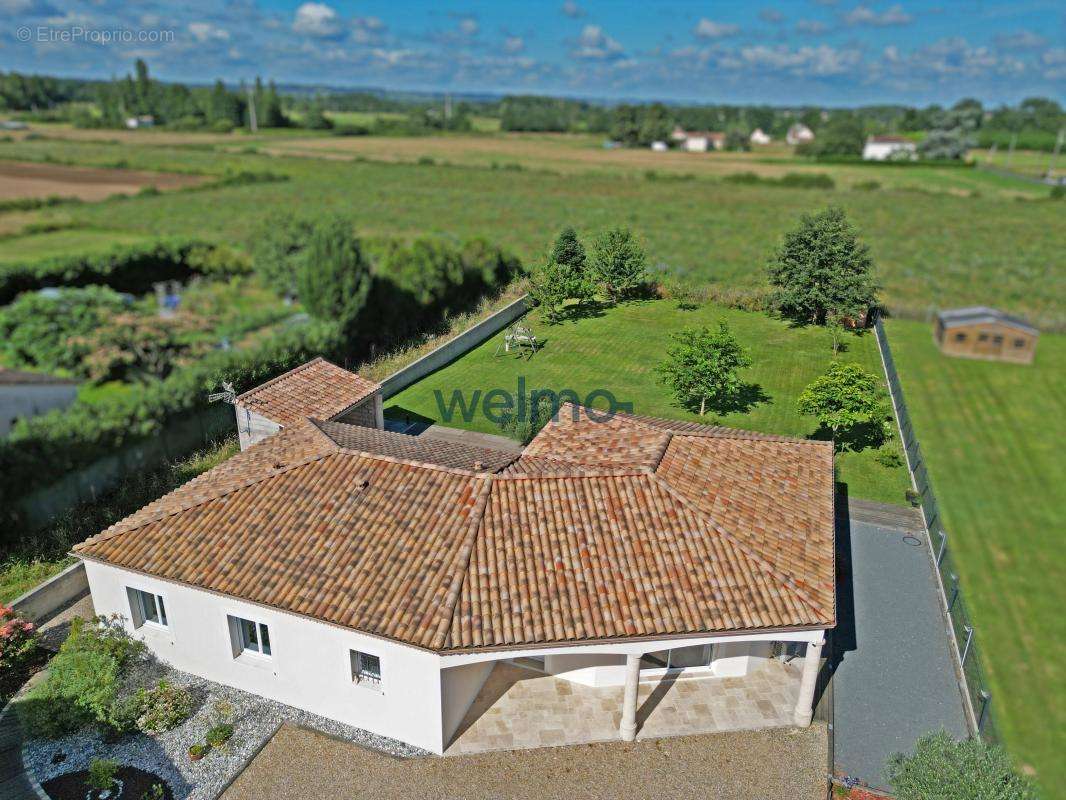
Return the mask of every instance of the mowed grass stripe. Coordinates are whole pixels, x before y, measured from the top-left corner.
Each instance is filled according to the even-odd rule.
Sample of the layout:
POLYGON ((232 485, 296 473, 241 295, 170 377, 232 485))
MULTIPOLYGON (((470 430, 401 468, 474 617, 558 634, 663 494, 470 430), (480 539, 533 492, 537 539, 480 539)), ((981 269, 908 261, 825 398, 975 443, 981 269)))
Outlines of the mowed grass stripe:
MULTIPOLYGON (((818 427, 814 419, 798 413, 795 401, 804 387, 827 367, 832 358, 829 337, 823 329, 798 328, 763 315, 708 304, 695 311, 681 311, 673 301, 654 301, 625 304, 605 311, 601 314, 548 326, 535 311, 527 322, 546 344, 531 360, 495 355, 503 334, 497 334, 478 348, 385 402, 395 415, 403 409, 453 426, 497 434, 500 428, 480 412, 467 422, 457 416, 444 421, 433 392, 440 391, 446 403, 458 389, 469 404, 475 390, 484 393, 499 387, 515 396, 519 376, 526 378, 526 392, 538 388, 573 389, 583 401, 595 389, 609 390, 618 401, 632 403, 635 413, 708 422, 718 420, 725 425, 787 435, 808 436, 818 427), (726 320, 754 359, 754 366, 741 374, 744 381, 758 385, 768 398, 744 413, 710 414, 704 418, 677 406, 654 370, 670 346, 670 334, 691 325, 716 325, 719 319, 726 320)), ((838 472, 852 496, 901 504, 908 484, 905 469, 885 467, 876 460, 874 450, 839 455, 838 472)), ((860 363, 879 376, 880 362, 873 336, 847 336, 848 348, 839 358, 860 363)), ((899 452, 895 439, 885 447, 899 452)))
POLYGON ((1017 760, 1035 768, 1048 797, 1062 796, 1066 775, 1061 755, 1066 749, 1066 633, 1063 611, 1066 604, 1062 514, 1066 506, 1066 468, 1060 447, 1066 439, 1066 404, 1063 399, 1066 370, 1066 336, 1042 335, 1032 367, 946 358, 935 349, 929 325, 893 320, 886 326, 909 408, 926 459, 981 648, 1000 731, 1017 760))

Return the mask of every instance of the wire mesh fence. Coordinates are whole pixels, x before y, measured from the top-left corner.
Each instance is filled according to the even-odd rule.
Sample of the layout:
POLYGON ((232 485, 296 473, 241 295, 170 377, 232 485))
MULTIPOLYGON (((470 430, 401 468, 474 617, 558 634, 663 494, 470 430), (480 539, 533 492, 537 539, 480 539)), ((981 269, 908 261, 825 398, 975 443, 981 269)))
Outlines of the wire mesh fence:
POLYGON ((949 543, 949 536, 943 525, 940 510, 926 465, 904 398, 902 387, 881 318, 875 322, 876 337, 885 368, 888 385, 897 417, 904 447, 920 505, 928 528, 933 558, 939 575, 944 604, 952 628, 961 685, 969 705, 972 726, 983 739, 992 742, 999 742, 991 706, 992 698, 982 667, 982 658, 978 634, 969 612, 949 543))

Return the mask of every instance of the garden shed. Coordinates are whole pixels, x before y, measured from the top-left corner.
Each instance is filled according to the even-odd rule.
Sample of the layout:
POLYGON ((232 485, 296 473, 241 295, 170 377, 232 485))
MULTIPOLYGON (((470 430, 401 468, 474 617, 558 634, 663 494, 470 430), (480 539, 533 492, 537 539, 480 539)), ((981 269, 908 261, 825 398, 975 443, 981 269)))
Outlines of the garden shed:
POLYGON ((952 356, 1006 361, 1029 364, 1033 361, 1039 331, 1026 321, 989 307, 980 306, 943 311, 938 314, 934 334, 935 339, 942 353, 952 356))

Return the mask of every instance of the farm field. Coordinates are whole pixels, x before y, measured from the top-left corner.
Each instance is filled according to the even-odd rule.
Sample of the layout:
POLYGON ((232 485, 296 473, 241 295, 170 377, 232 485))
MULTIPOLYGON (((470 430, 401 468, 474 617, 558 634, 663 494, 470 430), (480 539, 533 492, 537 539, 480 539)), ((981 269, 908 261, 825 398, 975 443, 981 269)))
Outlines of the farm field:
POLYGON ((51 257, 79 254, 89 254, 105 251, 116 245, 132 244, 148 238, 141 234, 110 230, 88 229, 67 229, 7 238, 0 242, 0 265, 47 259, 51 257))
MULTIPOLYGON (((287 181, 125 200, 119 216, 111 202, 42 210, 27 218, 36 222, 59 218, 89 227, 115 227, 145 235, 181 234, 203 236, 239 244, 247 243, 261 215, 272 209, 294 209, 309 216, 331 211, 349 215, 364 235, 484 236, 511 247, 525 260, 539 258, 558 228, 571 223, 586 235, 613 224, 627 224, 643 238, 653 264, 733 292, 762 288, 767 254, 802 213, 836 202, 849 212, 872 251, 888 305, 897 312, 924 316, 932 305, 948 306, 991 302, 1047 325, 1061 325, 1066 289, 1059 258, 1063 241, 1060 204, 1042 199, 1028 201, 985 194, 975 197, 933 191, 818 189, 730 183, 717 180, 649 180, 640 172, 563 175, 543 171, 345 161, 218 152, 178 147, 126 147, 102 143, 27 141, 0 143, 0 159, 43 160, 109 167, 120 161, 135 169, 219 174, 225 171, 269 171, 289 176, 287 181), (976 220, 995 220, 995 224, 969 224, 976 220), (960 225, 968 225, 965 235, 955 235, 960 225)), ((986 175, 1029 190, 1041 188, 986 175)), ((981 175, 961 168, 947 173, 981 175)), ((410 140, 388 140, 401 148, 410 140)))
POLYGON ((929 325, 890 319, 886 327, 906 400, 940 506, 966 599, 972 613, 992 693, 997 726, 1019 762, 1034 767, 1050 798, 1066 780, 1066 668, 1066 631, 1061 610, 1066 603, 1062 513, 1066 505, 1066 466, 1061 445, 1066 439, 1066 336, 1044 334, 1039 341, 1035 364, 1024 366, 942 357, 933 343, 929 325))
POLYGON ((140 171, 91 168, 52 164, 15 162, 0 162, 0 201, 23 198, 72 197, 89 201, 100 200, 115 194, 133 194, 150 185, 161 191, 197 185, 206 181, 202 176, 140 171))
MULTIPOLYGON (((500 388, 517 397, 519 376, 524 378, 527 393, 537 388, 573 389, 583 401, 594 390, 608 390, 620 402, 632 403, 634 413, 719 424, 778 434, 808 436, 818 428, 816 420, 798 413, 795 402, 803 387, 823 372, 832 359, 829 337, 823 329, 791 327, 789 323, 760 314, 706 304, 696 310, 681 310, 672 299, 628 303, 554 325, 545 324, 536 310, 526 319, 545 347, 530 359, 495 354, 502 337, 499 333, 463 357, 386 401, 386 416, 419 415, 451 426, 499 434, 500 427, 479 411, 466 420, 457 412, 450 421, 443 418, 435 393, 439 391, 448 409, 456 389, 469 405, 475 393, 500 388), (724 319, 750 353, 754 366, 742 372, 751 404, 750 410, 702 417, 676 405, 668 389, 661 384, 654 370, 670 344, 670 334, 687 326, 715 326, 724 319)), ((849 495, 901 505, 909 484, 904 466, 885 467, 876 459, 877 451, 868 449, 838 455, 838 480, 847 484, 849 495)), ((847 336, 848 349, 838 357, 862 364, 870 371, 880 375, 880 361, 872 335, 847 336)), ((897 439, 883 446, 887 451, 901 453, 897 439)))

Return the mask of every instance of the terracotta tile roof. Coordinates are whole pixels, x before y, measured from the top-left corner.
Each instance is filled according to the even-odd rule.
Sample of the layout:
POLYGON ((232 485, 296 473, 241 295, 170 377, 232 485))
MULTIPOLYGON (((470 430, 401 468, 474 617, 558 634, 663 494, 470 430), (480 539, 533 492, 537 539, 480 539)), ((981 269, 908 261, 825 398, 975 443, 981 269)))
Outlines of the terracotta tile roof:
POLYGON ((344 412, 372 395, 380 389, 380 385, 372 382, 319 357, 281 375, 237 397, 236 403, 283 426, 289 426, 308 418, 329 419, 344 412))
POLYGON ((835 620, 832 446, 825 443, 760 436, 709 428, 673 433, 675 425, 626 415, 598 425, 580 413, 549 424, 520 458, 442 442, 323 422, 298 424, 258 444, 75 548, 79 555, 439 651, 740 630, 832 626, 835 620))

